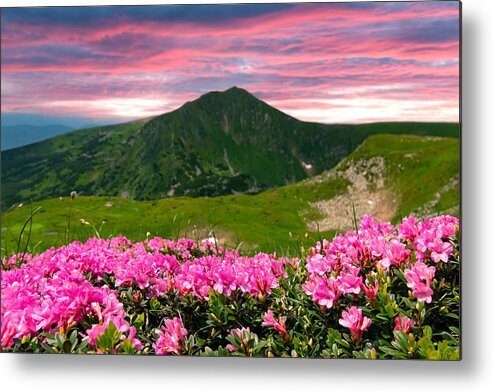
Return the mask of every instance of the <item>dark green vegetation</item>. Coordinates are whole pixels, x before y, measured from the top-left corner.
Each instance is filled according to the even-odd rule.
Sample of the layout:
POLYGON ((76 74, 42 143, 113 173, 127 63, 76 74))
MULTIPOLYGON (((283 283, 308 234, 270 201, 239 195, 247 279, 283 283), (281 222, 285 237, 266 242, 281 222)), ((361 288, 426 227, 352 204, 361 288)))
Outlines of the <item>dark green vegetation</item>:
MULTIPOLYGON (((70 224, 69 240, 83 240, 99 232, 101 236, 106 237, 122 234, 133 240, 143 240, 148 232, 153 236, 157 235, 169 238, 185 236, 195 239, 202 239, 213 235, 212 230, 218 241, 233 247, 240 246, 243 251, 277 251, 283 254, 296 255, 300 248, 300 244, 311 245, 322 237, 329 238, 336 232, 336 228, 309 229, 308 224, 324 219, 324 212, 315 208, 311 203, 322 200, 331 200, 336 196, 342 199, 342 206, 350 207, 352 202, 350 168, 371 173, 365 165, 376 157, 382 157, 384 163, 382 171, 373 173, 376 177, 380 176, 384 184, 383 190, 390 190, 395 201, 391 218, 395 221, 411 213, 425 214, 448 213, 458 215, 459 195, 459 183, 453 181, 459 174, 459 140, 454 138, 443 138, 384 134, 371 136, 357 149, 332 170, 319 176, 296 183, 265 191, 255 195, 227 195, 216 197, 179 197, 148 201, 139 201, 113 197, 81 197, 71 200, 66 193, 62 200, 55 198, 13 209, 3 215, 2 232, 2 245, 6 255, 16 251, 19 234, 31 211, 41 206, 40 212, 34 216, 32 230, 31 245, 37 244, 36 253, 50 246, 61 245, 67 241, 67 228, 70 224), (82 218, 91 224, 80 223, 82 218)), ((371 192, 374 178, 369 178, 367 191, 371 192)), ((26 233, 21 244, 28 238, 26 233)))
POLYGON ((300 121, 277 110, 244 90, 235 87, 223 92, 210 92, 174 111, 145 121, 82 130, 58 136, 48 140, 2 153, 2 207, 8 209, 20 203, 67 195, 73 190, 84 196, 119 196, 140 200, 150 200, 173 196, 215 196, 236 193, 253 193, 302 180, 332 168, 348 155, 370 135, 380 133, 426 135, 458 138, 459 124, 413 123, 382 123, 355 125, 327 125, 300 121))

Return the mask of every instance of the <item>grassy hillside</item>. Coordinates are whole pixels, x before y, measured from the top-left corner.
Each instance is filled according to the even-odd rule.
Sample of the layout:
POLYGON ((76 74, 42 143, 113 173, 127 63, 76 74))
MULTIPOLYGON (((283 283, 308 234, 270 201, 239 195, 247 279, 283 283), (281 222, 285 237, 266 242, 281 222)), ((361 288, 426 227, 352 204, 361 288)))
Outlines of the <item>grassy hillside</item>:
POLYGON ((371 134, 386 133, 459 137, 459 124, 411 123, 382 123, 355 125, 327 125, 300 121, 283 113, 238 87, 223 92, 212 92, 171 112, 151 119, 124 124, 76 131, 41 142, 2 153, 2 207, 7 209, 17 204, 65 195, 74 190, 85 196, 116 196, 141 200, 148 200, 174 196, 214 196, 238 193, 253 193, 299 181, 319 174, 333 167, 349 154, 371 134))
POLYGON ((453 139, 448 139, 410 136, 377 135, 369 137, 340 167, 346 168, 356 164, 362 160, 367 160, 371 157, 383 157, 385 164, 384 175, 386 188, 391 190, 398 199, 398 212, 402 217, 412 213, 448 213, 458 216, 459 210, 460 189, 459 184, 460 147, 458 141, 453 139))
MULTIPOLYGON (((6 254, 16 251, 19 234, 32 209, 42 208, 33 218, 31 244, 38 244, 36 251, 74 239, 82 240, 96 234, 91 226, 81 223, 81 218, 95 226, 103 237, 122 234, 134 240, 142 240, 147 234, 169 237, 187 236, 196 239, 208 238, 212 229, 219 242, 249 250, 278 251, 284 254, 296 253, 301 243, 312 243, 322 237, 328 237, 352 224, 352 208, 355 207, 357 218, 366 213, 393 221, 408 214, 429 215, 439 213, 459 214, 459 139, 384 134, 371 136, 348 157, 333 169, 313 178, 253 195, 231 195, 193 198, 187 197, 169 198, 151 201, 139 201, 113 197, 79 197, 73 200, 68 197, 51 199, 17 208, 4 214, 2 225, 2 246, 6 254), (67 237, 70 209, 70 233, 67 237)), ((21 243, 25 245, 26 233, 21 243)))
POLYGON ((142 120, 129 123, 113 126, 86 129, 72 132, 30 145, 2 152, 2 207, 9 206, 15 201, 23 202, 43 199, 49 196, 56 196, 69 194, 72 190, 77 189, 82 193, 92 191, 91 180, 104 167, 112 164, 112 154, 96 152, 95 148, 103 142, 108 151, 117 149, 123 138, 138 130, 142 125, 142 120))
MULTIPOLYGON (((215 235, 220 243, 227 243, 235 247, 243 242, 246 249, 282 250, 294 245, 298 246, 298 241, 304 238, 307 232, 305 220, 318 217, 318 213, 309 207, 307 201, 325 197, 329 198, 339 193, 345 192, 347 185, 344 180, 327 182, 317 187, 305 187, 298 185, 292 185, 254 195, 229 195, 210 198, 206 197, 194 198, 185 197, 161 199, 154 201, 139 201, 109 197, 79 197, 73 200, 68 197, 52 199, 34 203, 30 206, 24 206, 4 214, 2 226, 2 246, 7 252, 16 250, 18 236, 31 211, 41 207, 40 212, 33 217, 31 242, 35 244, 40 242, 37 251, 53 245, 60 245, 69 240, 77 239, 82 240, 95 234, 95 230, 88 225, 81 223, 81 218, 93 224, 103 237, 107 237, 122 234, 135 240, 145 238, 147 233, 169 237, 187 236, 196 239, 202 239, 215 235), (66 237, 70 214, 70 235, 66 237)), ((310 237, 312 244, 314 238, 310 237)))

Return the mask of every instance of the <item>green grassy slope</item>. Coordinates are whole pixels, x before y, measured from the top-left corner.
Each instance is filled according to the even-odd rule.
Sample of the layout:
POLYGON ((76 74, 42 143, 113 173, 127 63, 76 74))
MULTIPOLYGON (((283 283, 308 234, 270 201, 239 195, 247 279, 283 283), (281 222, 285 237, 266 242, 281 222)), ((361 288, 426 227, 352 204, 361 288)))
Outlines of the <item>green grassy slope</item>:
POLYGON ((16 250, 18 237, 24 223, 29 216, 31 211, 41 207, 40 212, 34 216, 31 240, 32 245, 39 243, 37 251, 65 243, 70 211, 70 231, 69 240, 81 240, 95 235, 95 231, 88 225, 81 223, 81 218, 97 227, 98 232, 104 220, 100 234, 105 237, 122 234, 136 240, 145 238, 147 231, 153 236, 158 235, 169 237, 187 236, 196 239, 210 238, 212 229, 220 242, 235 246, 243 242, 244 249, 284 250, 297 248, 299 240, 314 241, 314 237, 304 237, 307 232, 305 219, 317 217, 317 212, 309 208, 307 201, 325 197, 331 197, 346 190, 345 181, 333 181, 321 187, 305 187, 295 184, 254 195, 229 195, 210 198, 206 197, 194 198, 185 197, 161 199, 154 201, 139 201, 108 197, 79 197, 73 200, 67 197, 46 200, 16 209, 4 214, 2 228, 2 246, 8 254, 16 250))
POLYGON ((124 124, 79 130, 26 146, 2 152, 2 207, 9 207, 12 203, 43 199, 50 196, 67 195, 76 188, 78 192, 92 194, 98 192, 97 179, 104 167, 110 169, 119 148, 126 139, 143 125, 146 121, 136 121, 124 124), (103 144, 104 150, 100 148, 103 144))
POLYGON ((2 154, 2 208, 9 208, 16 204, 65 195, 73 190, 87 196, 124 196, 132 199, 149 200, 172 196, 213 196, 237 193, 252 193, 298 181, 323 172, 333 167, 350 153, 370 135, 383 132, 458 137, 459 124, 409 123, 384 123, 353 125, 327 125, 300 121, 283 113, 239 88, 232 88, 224 92, 212 92, 169 113, 144 121, 77 131, 28 146, 7 151, 2 154))
MULTIPOLYGON (((458 214, 459 200, 459 185, 452 180, 459 175, 459 140, 451 138, 435 138, 404 135, 384 135, 372 135, 357 149, 334 169, 317 177, 253 195, 231 195, 193 198, 187 197, 170 198, 151 201, 138 201, 112 197, 80 197, 71 201, 67 196, 61 200, 57 198, 33 203, 32 208, 42 207, 41 212, 34 217, 31 244, 38 244, 36 251, 65 243, 69 208, 71 209, 71 222, 70 239, 84 239, 95 234, 90 226, 80 223, 83 219, 98 227, 105 221, 100 234, 105 237, 123 234, 134 240, 142 240, 147 233, 168 237, 187 236, 196 239, 208 238, 212 229, 219 240, 233 246, 241 244, 243 250, 279 251, 283 253, 295 253, 301 243, 312 244, 322 236, 327 237, 334 234, 334 230, 319 233, 315 230, 310 231, 307 224, 323 219, 323 212, 316 209, 311 203, 322 200, 331 200, 336 196, 342 199, 342 205, 350 205, 351 178, 345 175, 349 169, 359 167, 377 157, 382 157, 384 162, 383 177, 386 189, 390 189, 398 203, 394 220, 411 213, 431 214, 438 213, 458 214)), ((15 251, 20 231, 30 212, 30 206, 25 205, 4 214, 2 226, 2 246, 7 254, 15 251)))
POLYGON ((384 134, 371 136, 346 160, 340 165, 343 169, 355 164, 360 160, 366 160, 376 156, 384 158, 385 166, 384 176, 386 185, 398 199, 398 216, 405 216, 411 213, 449 213, 455 215, 459 214, 460 189, 459 184, 459 144, 457 139, 422 137, 407 135, 397 136, 384 134))

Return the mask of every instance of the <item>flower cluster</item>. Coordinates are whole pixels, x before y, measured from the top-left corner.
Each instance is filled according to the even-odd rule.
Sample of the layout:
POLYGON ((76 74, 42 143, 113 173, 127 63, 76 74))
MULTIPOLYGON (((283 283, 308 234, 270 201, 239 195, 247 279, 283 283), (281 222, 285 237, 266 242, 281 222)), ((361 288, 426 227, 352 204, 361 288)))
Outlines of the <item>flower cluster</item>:
POLYGON ((277 322, 271 309, 270 311, 270 308, 264 316, 263 321, 263 325, 266 326, 271 326, 283 337, 287 335, 287 329, 285 323, 285 317, 281 317, 279 318, 279 322, 277 322))
POLYGON ((2 276, 2 347, 10 347, 15 339, 45 331, 66 331, 83 320, 92 320, 94 324, 86 332, 90 344, 95 345, 97 339, 111 322, 134 343, 135 348, 141 347, 141 343, 135 338, 135 331, 125 319, 123 305, 118 299, 118 292, 103 284, 109 276, 113 278, 115 288, 135 287, 145 294, 148 299, 176 290, 182 295, 189 294, 206 300, 211 290, 230 295, 236 290, 255 296, 268 294, 279 285, 278 279, 285 275, 284 266, 285 259, 278 259, 273 255, 260 253, 252 257, 242 257, 235 251, 220 248, 220 256, 213 244, 206 241, 200 245, 188 239, 172 241, 156 237, 150 240, 133 244, 123 236, 109 240, 92 238, 85 243, 74 242, 58 249, 53 248, 35 256, 27 255, 19 268, 11 268, 19 261, 20 255, 13 256, 6 262, 2 276))
POLYGON ((425 219, 419 222, 413 217, 404 218, 402 223, 398 227, 399 239, 404 240, 416 250, 416 259, 419 261, 431 260, 436 263, 441 262, 447 262, 453 251, 453 247, 449 240, 451 237, 455 236, 458 229, 459 222, 457 218, 450 216, 443 215, 429 219, 425 219))
POLYGON ((405 270, 405 276, 408 282, 407 286, 412 289, 412 293, 415 298, 419 301, 424 301, 427 303, 431 303, 432 299, 433 291, 431 288, 431 280, 433 279, 435 272, 435 268, 432 266, 428 266, 422 262, 419 261, 412 265, 411 264, 411 268, 405 270))
POLYGON ((227 350, 231 352, 237 352, 242 346, 246 346, 248 342, 248 337, 251 332, 249 327, 243 328, 245 327, 241 328, 236 328, 229 331, 229 334, 228 339, 234 343, 236 343, 236 347, 234 344, 228 344, 226 347, 227 350))
POLYGON ((174 276, 175 287, 183 294, 190 294, 207 300, 210 290, 230 296, 236 289, 254 296, 269 294, 275 288, 279 286, 278 279, 285 276, 284 266, 281 260, 276 259, 275 255, 260 253, 252 257, 242 257, 235 251, 223 250, 222 255, 212 255, 203 257, 183 263, 174 276))
POLYGON ((1 299, 1 346, 6 351, 125 353, 168 355, 322 356, 329 357, 344 357, 456 358, 458 354, 459 264, 458 220, 447 215, 417 221, 413 216, 406 218, 396 226, 376 221, 370 216, 364 216, 356 230, 320 242, 306 251, 303 247, 300 258, 279 257, 275 254, 259 253, 249 256, 219 246, 213 241, 196 242, 188 239, 170 240, 158 237, 135 243, 124 237, 108 239, 91 238, 85 243, 75 242, 34 255, 18 254, 2 260, 1 299), (447 336, 447 343, 431 341, 437 336, 447 336), (383 336, 395 338, 387 342, 383 336))
POLYGON ((364 331, 371 326, 371 320, 367 317, 363 316, 362 310, 356 307, 352 306, 347 309, 347 311, 342 311, 342 317, 339 321, 340 324, 350 330, 352 340, 356 343, 360 341, 364 331))
POLYGON ((177 317, 172 318, 174 319, 169 319, 165 320, 165 328, 162 330, 156 330, 159 336, 158 340, 154 343, 153 347, 157 355, 167 355, 171 353, 180 354, 183 348, 183 345, 186 340, 187 330, 183 326, 181 319, 177 317))
POLYGON ((358 231, 351 231, 337 237, 331 242, 325 241, 310 249, 310 254, 307 258, 307 270, 310 276, 304 286, 304 290, 319 305, 332 308, 343 294, 359 294, 361 289, 371 302, 375 300, 379 287, 379 281, 371 278, 379 269, 389 271, 392 267, 404 269, 408 284, 417 300, 430 302, 433 293, 430 284, 435 268, 423 263, 428 260, 435 262, 447 262, 453 248, 450 239, 458 230, 458 219, 448 216, 442 216, 417 222, 414 217, 405 218, 396 231, 391 224, 374 221, 372 217, 367 215, 361 221, 358 231), (417 260, 415 264, 412 255, 417 260))
POLYGON ((397 316, 395 319, 395 323, 394 330, 399 331, 401 331, 405 333, 409 333, 414 326, 415 325, 415 321, 405 316, 397 316))
POLYGON ((63 263, 56 267, 54 261, 56 252, 48 251, 42 257, 45 263, 35 257, 32 264, 24 264, 18 269, 2 272, 2 347, 10 347, 13 343, 13 339, 36 334, 40 331, 66 331, 79 323, 84 319, 94 319, 94 325, 86 331, 90 344, 95 345, 96 338, 103 333, 110 322, 114 323, 120 332, 129 334, 128 338, 134 341, 136 347, 141 347, 140 342, 134 338, 136 332, 125 319, 125 313, 122 305, 118 300, 118 294, 105 285, 98 287, 87 281, 78 261, 63 257, 63 263))

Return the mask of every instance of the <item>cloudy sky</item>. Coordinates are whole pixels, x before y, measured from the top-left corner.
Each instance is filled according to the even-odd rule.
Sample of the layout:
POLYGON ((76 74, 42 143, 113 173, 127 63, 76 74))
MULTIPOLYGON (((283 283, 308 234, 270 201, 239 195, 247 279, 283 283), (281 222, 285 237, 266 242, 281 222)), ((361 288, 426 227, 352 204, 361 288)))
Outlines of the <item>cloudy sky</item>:
POLYGON ((159 114, 172 110, 208 91, 226 89, 234 85, 244 88, 274 106, 300 119, 331 123, 351 123, 377 121, 459 121, 459 2, 419 2, 217 5, 122 7, 62 7, 1 9, 1 95, 2 113, 31 113, 62 117, 77 116, 97 121, 122 121, 159 114))

